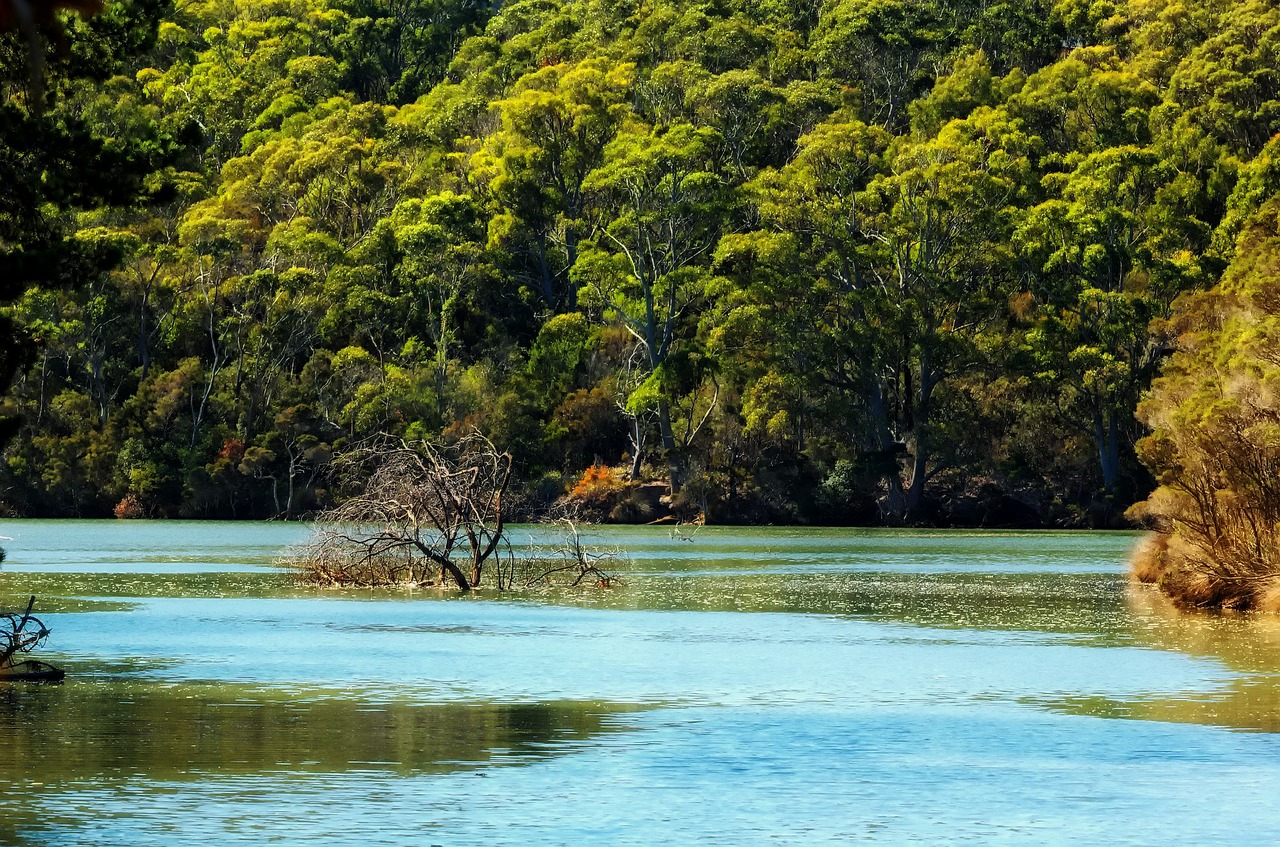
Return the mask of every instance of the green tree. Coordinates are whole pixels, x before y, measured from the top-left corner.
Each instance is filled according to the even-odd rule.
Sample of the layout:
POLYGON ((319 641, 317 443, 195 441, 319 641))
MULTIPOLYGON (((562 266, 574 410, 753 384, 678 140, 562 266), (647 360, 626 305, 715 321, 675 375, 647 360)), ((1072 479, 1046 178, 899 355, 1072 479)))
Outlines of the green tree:
POLYGON ((477 0, 341 0, 336 6, 348 15, 346 30, 334 38, 334 47, 343 64, 344 85, 362 99, 385 103, 407 103, 415 100, 443 78, 451 59, 465 38, 480 31, 495 5, 477 0))
POLYGON ((588 301, 632 334, 644 356, 644 382, 628 397, 627 406, 633 414, 649 408, 655 410, 673 492, 679 490, 684 472, 683 457, 679 454, 672 414, 676 377, 673 366, 691 340, 695 312, 704 302, 708 263, 725 218, 729 195, 712 153, 719 141, 718 132, 684 123, 659 129, 633 123, 607 147, 604 164, 587 177, 586 186, 601 221, 590 249, 584 250, 573 269, 574 279, 587 290, 588 301))
POLYGON ((512 96, 494 103, 502 115, 502 130, 488 137, 485 149, 472 158, 472 178, 489 190, 504 210, 490 221, 490 242, 520 257, 513 270, 553 310, 573 308, 576 292, 569 280, 569 270, 578 259, 581 241, 590 232, 586 191, 586 177, 602 164, 606 149, 628 112, 625 100, 633 84, 634 66, 591 61, 577 65, 557 64, 523 77, 516 85, 512 96))
POLYGON ((1180 211, 1169 199, 1178 175, 1150 148, 1121 146, 1067 159, 1074 169, 1044 178, 1050 197, 1029 212, 1018 228, 1018 242, 1039 274, 1034 291, 1041 306, 1041 320, 1027 337, 1041 371, 1037 376, 1059 394, 1058 406, 1076 419, 1080 428, 1092 431, 1104 491, 1115 495, 1122 478, 1122 463, 1131 453, 1134 438, 1133 411, 1160 360, 1160 347, 1146 330, 1151 320, 1164 314, 1195 269, 1188 260, 1180 267, 1174 255, 1162 254, 1160 239, 1169 240, 1171 219, 1180 211))
MULTIPOLYGON (((129 67, 129 62, 151 45, 164 4, 147 0, 118 3, 92 20, 70 19, 60 24, 53 19, 53 8, 77 4, 52 4, 42 32, 16 34, 16 19, 7 15, 0 29, 0 186, 0 306, 7 306, 30 288, 67 285, 99 275, 119 260, 119 253, 75 236, 70 213, 104 205, 122 205, 142 194, 144 177, 156 169, 164 155, 164 139, 155 133, 112 139, 99 132, 75 109, 66 107, 77 86, 90 87, 129 67), (46 39, 57 37, 65 47, 59 54, 49 50, 46 39)), ((0 314, 0 391, 6 392, 34 358, 34 338, 6 308, 0 314)), ((0 412, 0 448, 16 434, 21 422, 7 402, 0 412)))

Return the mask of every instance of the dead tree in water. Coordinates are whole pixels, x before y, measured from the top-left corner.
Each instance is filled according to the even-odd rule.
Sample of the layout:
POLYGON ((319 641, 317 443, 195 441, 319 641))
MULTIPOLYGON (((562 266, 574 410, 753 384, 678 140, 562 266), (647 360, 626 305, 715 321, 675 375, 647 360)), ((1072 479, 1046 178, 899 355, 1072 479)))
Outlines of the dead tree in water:
POLYGON ((57 681, 64 677, 63 671, 45 663, 33 660, 15 661, 19 654, 33 651, 43 643, 51 632, 32 612, 36 598, 32 595, 24 612, 0 612, 0 680, 24 680, 57 681))
POLYGON ((502 589, 504 576, 497 554, 504 530, 503 500, 510 480, 513 459, 482 436, 472 435, 443 448, 426 443, 385 440, 363 446, 338 459, 337 468, 365 479, 358 493, 319 517, 316 538, 291 558, 310 581, 337 586, 414 585, 451 584, 465 592, 481 584, 488 561, 496 560, 497 588, 502 589))
POLYGON ((24 613, 0 612, 0 670, 13 664, 14 656, 20 653, 30 652, 39 646, 49 636, 49 631, 42 622, 31 614, 36 597, 32 596, 24 613))
POLYGON ((615 570, 630 560, 620 548, 595 548, 584 545, 575 518, 562 515, 553 521, 559 532, 559 542, 546 547, 533 546, 528 557, 521 564, 523 572, 521 582, 525 588, 546 587, 560 587, 575 588, 584 585, 605 589, 621 584, 621 579, 615 570))

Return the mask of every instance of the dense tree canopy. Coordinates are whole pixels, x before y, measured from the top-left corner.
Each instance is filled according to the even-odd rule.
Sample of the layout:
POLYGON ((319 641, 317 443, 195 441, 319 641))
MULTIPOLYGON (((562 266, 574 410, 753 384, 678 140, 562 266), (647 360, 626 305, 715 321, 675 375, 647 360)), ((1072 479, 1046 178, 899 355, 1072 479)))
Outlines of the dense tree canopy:
POLYGON ((1189 292, 1211 290, 1279 187, 1280 4, 1151 0, 826 0, 599 2, 595 0, 194 0, 169 9, 152 0, 118 0, 92 21, 68 20, 35 110, 26 54, 15 35, 0 36, 0 276, 3 331, 30 341, 0 349, 0 377, 15 377, 3 411, 16 435, 0 463, 0 507, 19 514, 289 516, 333 505, 324 470, 342 448, 379 434, 447 442, 477 430, 514 457, 513 491, 531 511, 578 486, 605 485, 619 520, 654 513, 640 482, 665 482, 677 509, 702 510, 711 520, 1112 524, 1154 485, 1134 447, 1144 431, 1133 413, 1174 345, 1170 329, 1206 312, 1174 312, 1189 292))

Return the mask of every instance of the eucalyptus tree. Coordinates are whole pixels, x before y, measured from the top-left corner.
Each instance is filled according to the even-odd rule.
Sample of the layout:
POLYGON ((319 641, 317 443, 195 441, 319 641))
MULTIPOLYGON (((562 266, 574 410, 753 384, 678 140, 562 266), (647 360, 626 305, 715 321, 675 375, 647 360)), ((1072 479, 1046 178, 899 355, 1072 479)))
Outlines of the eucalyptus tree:
POLYGON ((885 346, 871 315, 877 295, 872 272, 873 250, 864 232, 870 212, 864 195, 872 180, 888 172, 889 133, 840 113, 820 124, 800 140, 798 155, 785 167, 763 171, 748 187, 765 230, 726 236, 717 248, 717 271, 735 283, 719 300, 725 313, 713 338, 728 362, 743 370, 742 408, 748 432, 805 449, 808 433, 830 432, 861 455, 888 456, 892 466, 897 442, 884 406, 877 352, 885 346))
POLYGON ((909 458, 900 493, 892 479, 888 512, 900 519, 918 518, 928 481, 952 465, 939 449, 947 382, 982 364, 984 334, 999 324, 1010 290, 1008 239, 1015 202, 1026 176, 1025 136, 988 111, 966 121, 951 122, 932 139, 895 150, 889 173, 871 182, 863 196, 868 213, 862 228, 871 250, 867 325, 879 333, 884 346, 876 350, 883 401, 894 409, 893 424, 909 458))
POLYGON ((1020 218, 1014 240, 1024 265, 1026 285, 1034 303, 1034 323, 1026 337, 1035 382, 1046 390, 1065 427, 1090 435, 1101 492, 1114 497, 1120 486, 1133 484, 1134 408, 1163 357, 1161 343, 1148 329, 1152 320, 1166 316, 1176 295, 1204 279, 1197 254, 1208 246, 1209 225, 1201 220, 1202 177, 1182 169, 1170 142, 1151 138, 1151 117, 1161 98, 1155 85, 1108 46, 1076 50, 1067 59, 1031 77, 1007 105, 1008 112, 1039 133, 1045 147, 1036 201, 1020 218))
POLYGON ((764 174, 755 184, 762 218, 790 240, 777 244, 785 256, 795 249, 802 272, 778 278, 784 290, 763 292, 787 318, 779 350, 790 350, 783 360, 803 384, 816 378, 830 390, 846 396, 847 436, 884 471, 889 489, 886 510, 896 521, 918 518, 927 482, 950 465, 938 454, 947 382, 981 363, 982 337, 1001 317, 1010 281, 1006 242, 1016 196, 1026 178, 1025 137, 990 111, 968 121, 950 123, 935 137, 916 142, 893 141, 879 128, 846 119, 827 122, 804 138, 796 160, 781 171, 764 174), (897 465, 900 457, 909 460, 901 477, 897 465))
POLYGON ((498 201, 502 210, 490 223, 491 241, 516 255, 515 274, 536 292, 548 310, 573 309, 576 293, 568 275, 579 255, 581 242, 592 230, 585 181, 603 163, 606 150, 629 111, 626 101, 634 82, 635 67, 628 64, 617 65, 597 59, 577 64, 562 63, 546 67, 520 78, 509 96, 493 104, 501 115, 502 129, 489 136, 483 149, 471 159, 471 177, 498 201))
POLYGON ((332 5, 346 14, 345 26, 333 37, 333 51, 342 61, 342 84, 362 99, 384 103, 411 103, 442 79, 454 54, 465 39, 479 32, 498 5, 487 0, 340 0, 332 5))
POLYGON ((1039 304, 1039 321, 1026 337, 1038 366, 1038 379, 1049 382, 1058 394, 1057 406, 1093 436, 1103 491, 1114 495, 1122 478, 1122 461, 1131 455, 1134 438, 1133 411, 1162 357, 1159 342, 1147 329, 1153 319, 1165 316, 1175 296, 1185 287, 1194 265, 1169 254, 1188 247, 1170 236, 1181 210, 1169 198, 1178 176, 1153 149, 1122 145, 1068 159, 1074 169, 1044 178, 1051 196, 1028 212, 1018 227, 1017 243, 1036 271, 1032 290, 1039 304), (1173 241, 1172 249, 1162 254, 1161 240, 1173 241))
POLYGON ((905 129, 908 118, 908 105, 932 85, 935 63, 945 51, 941 42, 947 35, 941 25, 937 3, 906 0, 841 0, 826 7, 814 36, 813 49, 822 71, 836 77, 852 76, 860 90, 863 120, 895 130, 905 129))
POLYGON ((1221 154, 1250 159, 1280 130, 1280 106, 1277 102, 1277 65, 1280 61, 1280 7, 1271 0, 1250 0, 1225 7, 1211 32, 1183 58, 1169 80, 1168 102, 1158 117, 1173 133, 1204 134, 1220 144, 1221 154))
POLYGON ((600 222, 589 247, 583 250, 571 273, 582 289, 583 303, 628 330, 643 353, 643 381, 625 402, 631 415, 652 409, 656 414, 672 490, 678 491, 684 479, 684 461, 679 451, 672 413, 677 383, 674 361, 687 352, 696 328, 696 314, 705 301, 709 262, 731 202, 731 193, 712 154, 721 140, 715 130, 686 123, 657 128, 634 122, 626 126, 606 150, 603 165, 588 176, 585 186, 600 222))

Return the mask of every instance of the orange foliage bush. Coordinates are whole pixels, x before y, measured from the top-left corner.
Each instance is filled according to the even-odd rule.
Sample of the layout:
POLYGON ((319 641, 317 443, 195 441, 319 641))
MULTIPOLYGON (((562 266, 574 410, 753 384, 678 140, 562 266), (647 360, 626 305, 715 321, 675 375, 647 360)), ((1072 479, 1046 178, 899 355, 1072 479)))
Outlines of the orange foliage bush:
POLYGON ((599 464, 594 464, 586 470, 570 492, 571 497, 588 499, 611 495, 626 487, 626 483, 614 468, 599 464))
POLYGON ((626 501, 632 491, 632 486, 617 469, 598 463, 588 468, 560 502, 584 521, 602 521, 608 519, 617 519, 616 511, 620 503, 626 501))
POLYGON ((135 494, 131 492, 124 496, 114 507, 114 514, 117 519, 140 519, 146 517, 146 510, 140 498, 135 494))

